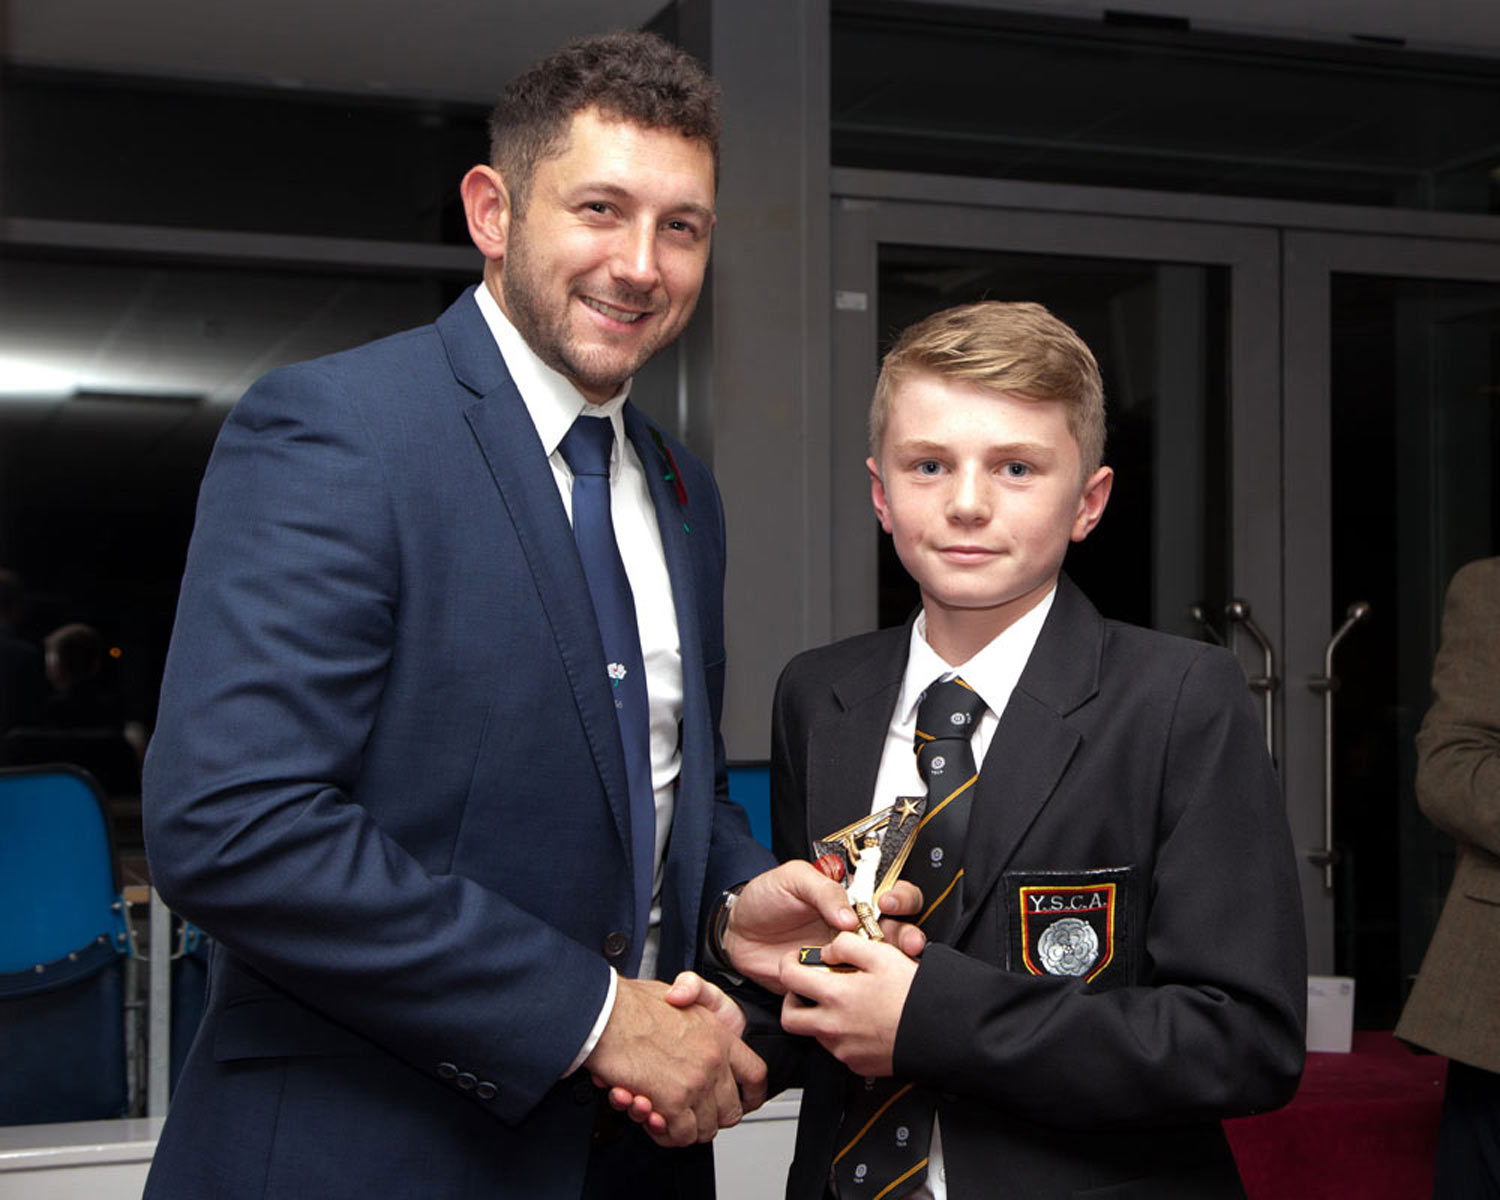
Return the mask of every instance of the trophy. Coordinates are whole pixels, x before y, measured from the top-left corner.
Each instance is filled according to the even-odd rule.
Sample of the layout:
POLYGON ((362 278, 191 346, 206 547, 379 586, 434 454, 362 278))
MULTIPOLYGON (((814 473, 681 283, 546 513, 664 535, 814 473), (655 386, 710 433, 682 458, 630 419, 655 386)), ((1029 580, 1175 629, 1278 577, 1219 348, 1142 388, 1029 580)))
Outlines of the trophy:
MULTIPOLYGON (((879 926, 878 900, 896 883, 911 850, 927 806, 925 797, 899 797, 894 804, 814 841, 814 865, 824 874, 845 885, 850 904, 860 921, 857 934, 876 941, 885 940, 879 926)), ((805 965, 823 966, 820 947, 802 947, 798 960, 805 965)), ((833 970, 850 970, 849 966, 828 966, 833 970)))

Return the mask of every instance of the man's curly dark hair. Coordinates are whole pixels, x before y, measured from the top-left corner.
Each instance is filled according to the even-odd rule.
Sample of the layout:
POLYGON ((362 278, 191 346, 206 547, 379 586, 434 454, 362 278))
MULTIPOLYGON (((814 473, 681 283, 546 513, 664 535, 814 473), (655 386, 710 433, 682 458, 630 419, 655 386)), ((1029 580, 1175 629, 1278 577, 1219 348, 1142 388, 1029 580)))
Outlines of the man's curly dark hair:
POLYGON ((491 166, 505 178, 515 212, 524 210, 537 164, 563 151, 573 115, 588 108, 648 129, 674 131, 710 146, 717 178, 720 126, 718 86, 695 58, 653 33, 617 32, 575 40, 532 66, 508 85, 489 119, 491 166))

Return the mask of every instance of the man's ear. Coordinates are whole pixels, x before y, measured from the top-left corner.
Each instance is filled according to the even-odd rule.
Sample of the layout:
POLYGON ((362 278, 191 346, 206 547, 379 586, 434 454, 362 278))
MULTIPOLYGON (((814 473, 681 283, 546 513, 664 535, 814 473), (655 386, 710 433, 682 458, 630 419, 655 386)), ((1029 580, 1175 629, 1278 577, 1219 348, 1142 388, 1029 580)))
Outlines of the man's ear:
POLYGON ((1083 541, 1101 519, 1112 490, 1113 469, 1102 465, 1086 481, 1080 498, 1078 511, 1070 537, 1073 542, 1083 541))
POLYGON ((502 176, 488 165, 476 165, 468 171, 461 181, 460 191, 471 239, 487 261, 498 262, 504 259, 512 211, 508 190, 502 176))
POLYGON ((877 460, 873 456, 867 458, 866 464, 870 479, 872 505, 883 530, 888 533, 892 532, 889 511, 889 505, 877 460))

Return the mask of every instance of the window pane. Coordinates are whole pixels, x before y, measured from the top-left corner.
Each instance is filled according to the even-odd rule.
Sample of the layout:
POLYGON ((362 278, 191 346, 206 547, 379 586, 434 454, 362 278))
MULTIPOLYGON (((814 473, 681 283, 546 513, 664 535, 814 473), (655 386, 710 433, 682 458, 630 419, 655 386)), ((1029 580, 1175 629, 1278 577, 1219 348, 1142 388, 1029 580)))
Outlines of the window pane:
POLYGON ((1500 126, 1500 65, 1491 60, 1440 56, 1393 49, 1228 36, 1168 27, 1128 28, 1106 21, 1051 18, 927 5, 836 3, 832 28, 832 154, 835 165, 1121 187, 1479 213, 1500 212, 1495 129, 1500 126))

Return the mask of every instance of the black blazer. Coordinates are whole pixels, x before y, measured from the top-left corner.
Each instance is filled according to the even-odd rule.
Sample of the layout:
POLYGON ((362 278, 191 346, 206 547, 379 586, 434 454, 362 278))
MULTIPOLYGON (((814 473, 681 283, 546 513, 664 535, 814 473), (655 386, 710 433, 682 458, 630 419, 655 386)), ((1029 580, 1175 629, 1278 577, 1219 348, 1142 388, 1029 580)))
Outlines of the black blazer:
MULTIPOLYGON (((1243 673, 1225 650, 1107 621, 1064 576, 1031 658, 996 730, 982 767, 965 848, 960 928, 952 945, 930 945, 919 965, 897 1034, 894 1073, 937 1091, 948 1192, 953 1199, 1092 1195, 1208 1198, 1243 1194, 1219 1119, 1275 1108, 1292 1097, 1303 1065, 1306 956, 1295 863, 1281 796, 1243 673), (1045 964, 1046 929, 1065 919, 1090 925, 1098 946, 1080 976, 1052 975, 1045 964)), ((883 744, 905 669, 910 627, 860 636, 801 655, 787 667, 778 685, 773 722, 772 798, 775 847, 780 857, 807 856, 811 840, 868 812, 883 744)), ((809 1064, 788 1196, 800 1200, 822 1197, 836 1145, 844 1069, 819 1050, 809 1064)))

